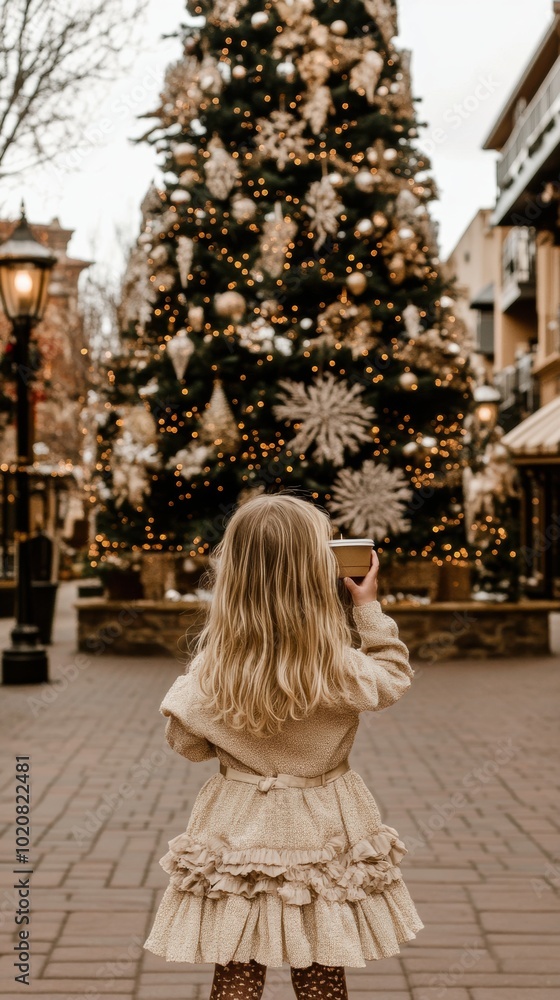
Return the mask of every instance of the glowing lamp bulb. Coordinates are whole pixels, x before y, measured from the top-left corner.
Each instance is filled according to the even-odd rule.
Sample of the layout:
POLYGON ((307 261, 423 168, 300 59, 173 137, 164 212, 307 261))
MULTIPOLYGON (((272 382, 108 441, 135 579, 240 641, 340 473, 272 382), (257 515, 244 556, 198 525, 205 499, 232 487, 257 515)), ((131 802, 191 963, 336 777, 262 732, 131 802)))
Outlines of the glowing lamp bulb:
POLYGON ((17 292, 23 296, 29 295, 32 289, 33 285, 31 276, 27 270, 18 270, 15 275, 14 280, 14 285, 17 292))

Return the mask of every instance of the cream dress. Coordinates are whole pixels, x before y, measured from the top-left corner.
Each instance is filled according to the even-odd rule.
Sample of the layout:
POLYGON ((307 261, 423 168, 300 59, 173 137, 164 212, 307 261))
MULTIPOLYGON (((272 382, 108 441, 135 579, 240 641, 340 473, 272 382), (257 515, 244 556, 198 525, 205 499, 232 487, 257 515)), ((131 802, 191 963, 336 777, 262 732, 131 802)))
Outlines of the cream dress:
MULTIPOLYGON (((170 961, 196 963, 258 962, 269 967, 308 967, 312 962, 362 968, 367 961, 397 954, 400 944, 414 938, 423 925, 400 873, 399 862, 407 850, 394 829, 383 824, 374 798, 359 774, 352 769, 323 786, 259 789, 256 784, 228 779, 218 771, 204 783, 193 805, 186 830, 169 841, 169 850, 159 862, 170 877, 144 948, 170 961)), ((344 761, 351 750, 362 711, 383 709, 397 701, 410 685, 413 674, 394 620, 383 614, 377 600, 353 609, 362 649, 347 648, 347 668, 353 679, 353 705, 319 709, 305 720, 287 720, 281 735, 261 740, 209 720, 196 681, 198 658, 193 661, 187 674, 180 675, 164 698, 160 710, 167 718, 166 739, 177 752, 194 762, 214 758, 238 770, 264 775, 285 774, 312 776, 326 772, 344 761)))

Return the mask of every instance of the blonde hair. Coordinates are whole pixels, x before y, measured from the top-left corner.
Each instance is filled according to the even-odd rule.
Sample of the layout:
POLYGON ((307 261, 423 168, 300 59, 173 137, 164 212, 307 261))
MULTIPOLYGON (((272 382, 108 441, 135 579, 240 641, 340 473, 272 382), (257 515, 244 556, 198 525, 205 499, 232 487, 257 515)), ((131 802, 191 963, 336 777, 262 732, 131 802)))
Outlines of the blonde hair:
POLYGON ((215 583, 208 619, 196 645, 196 655, 201 654, 197 673, 199 685, 214 720, 259 737, 278 734, 287 718, 299 719, 308 715, 320 704, 336 706, 349 695, 344 660, 345 648, 351 644, 351 635, 337 590, 337 562, 327 543, 331 536, 329 515, 312 503, 285 492, 258 496, 242 504, 229 520, 223 538, 214 551, 215 583))

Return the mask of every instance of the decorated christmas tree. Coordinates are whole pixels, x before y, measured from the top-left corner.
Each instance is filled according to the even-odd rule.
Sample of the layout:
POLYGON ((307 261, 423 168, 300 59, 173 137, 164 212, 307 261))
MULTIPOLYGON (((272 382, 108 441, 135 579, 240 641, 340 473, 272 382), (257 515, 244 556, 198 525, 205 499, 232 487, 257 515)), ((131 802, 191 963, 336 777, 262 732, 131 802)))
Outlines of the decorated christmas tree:
POLYGON ((404 556, 449 561, 467 556, 461 497, 463 419, 470 405, 470 380, 463 337, 441 269, 428 203, 436 194, 428 162, 415 143, 419 127, 411 94, 408 53, 396 49, 396 5, 390 0, 211 0, 191 0, 182 58, 168 69, 159 107, 145 136, 162 156, 162 182, 149 190, 142 207, 143 225, 125 277, 120 354, 112 359, 98 418, 99 505, 95 559, 118 547, 206 552, 221 536, 226 514, 252 491, 297 487, 329 510, 342 534, 373 536, 380 547, 404 556))

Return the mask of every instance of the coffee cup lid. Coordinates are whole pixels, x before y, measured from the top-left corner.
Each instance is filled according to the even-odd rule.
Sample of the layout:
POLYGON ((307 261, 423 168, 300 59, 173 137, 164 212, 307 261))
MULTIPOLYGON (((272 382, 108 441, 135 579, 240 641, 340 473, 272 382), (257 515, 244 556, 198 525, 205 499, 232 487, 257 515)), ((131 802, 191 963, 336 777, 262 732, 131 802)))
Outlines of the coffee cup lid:
POLYGON ((329 546, 334 548, 341 547, 373 547, 374 543, 373 539, 369 538, 362 538, 358 539, 335 539, 329 541, 329 546))

